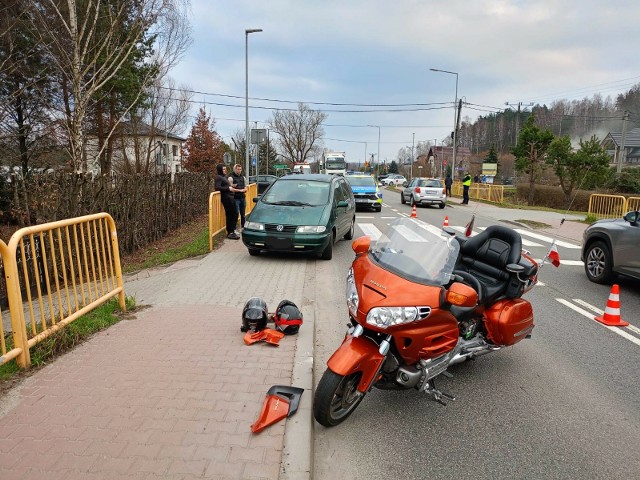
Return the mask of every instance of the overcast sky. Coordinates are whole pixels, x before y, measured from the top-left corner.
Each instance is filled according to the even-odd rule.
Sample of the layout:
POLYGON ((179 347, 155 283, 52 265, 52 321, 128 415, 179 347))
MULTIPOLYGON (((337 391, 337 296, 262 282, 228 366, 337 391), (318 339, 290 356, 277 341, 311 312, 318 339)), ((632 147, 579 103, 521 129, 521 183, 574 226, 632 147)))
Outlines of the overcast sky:
POLYGON ((215 119, 217 131, 228 144, 234 131, 245 129, 245 29, 261 28, 264 32, 249 34, 249 116, 252 127, 264 128, 274 108, 297 108, 296 102, 306 102, 311 108, 326 111, 324 147, 346 152, 348 161, 363 161, 365 156, 378 155, 378 133, 380 158, 389 161, 397 158, 399 149, 427 141, 439 143, 453 131, 456 75, 429 71, 434 68, 458 73, 458 98, 465 100, 461 116, 471 120, 519 102, 551 105, 554 100, 591 98, 595 93, 614 97, 640 82, 640 27, 640 1, 552 0, 452 0, 446 1, 384 0, 261 0, 191 0, 193 43, 180 64, 171 72, 176 82, 196 91, 193 113, 202 104, 215 119), (261 101, 257 98, 281 101, 261 101))

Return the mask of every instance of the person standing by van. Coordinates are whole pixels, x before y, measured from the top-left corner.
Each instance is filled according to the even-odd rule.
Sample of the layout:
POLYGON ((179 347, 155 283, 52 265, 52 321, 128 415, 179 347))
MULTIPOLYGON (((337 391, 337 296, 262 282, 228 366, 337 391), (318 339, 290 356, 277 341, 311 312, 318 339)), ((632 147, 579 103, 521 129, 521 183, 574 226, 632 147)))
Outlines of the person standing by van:
POLYGON ((214 187, 216 191, 220 192, 221 198, 221 202, 225 211, 227 238, 236 240, 240 239, 240 237, 235 231, 238 218, 237 208, 234 199, 234 193, 238 190, 231 185, 227 177, 227 167, 223 164, 218 164, 216 167, 216 175, 214 179, 214 187))
POLYGON ((242 166, 238 164, 235 164, 231 175, 228 180, 235 189, 234 198, 235 203, 240 219, 241 228, 243 229, 245 224, 246 198, 247 187, 246 186, 246 180, 242 173, 242 166))

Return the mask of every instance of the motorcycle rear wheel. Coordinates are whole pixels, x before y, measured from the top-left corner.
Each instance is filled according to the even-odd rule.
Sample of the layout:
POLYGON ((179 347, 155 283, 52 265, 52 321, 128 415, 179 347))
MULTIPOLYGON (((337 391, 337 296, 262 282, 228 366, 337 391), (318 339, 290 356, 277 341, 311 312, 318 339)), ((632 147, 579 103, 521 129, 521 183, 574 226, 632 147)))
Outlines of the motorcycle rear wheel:
POLYGON ((317 387, 313 404, 313 410, 316 421, 326 427, 330 427, 335 426, 343 422, 356 408, 365 396, 356 390, 362 376, 362 372, 356 372, 350 375, 345 376, 339 375, 327 369, 324 373, 317 387))

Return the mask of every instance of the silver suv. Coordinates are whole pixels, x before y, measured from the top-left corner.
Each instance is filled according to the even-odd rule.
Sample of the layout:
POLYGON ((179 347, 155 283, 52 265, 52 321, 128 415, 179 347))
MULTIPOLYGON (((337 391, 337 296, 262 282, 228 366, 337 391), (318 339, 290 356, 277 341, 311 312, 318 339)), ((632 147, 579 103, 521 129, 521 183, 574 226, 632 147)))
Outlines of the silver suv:
POLYGON ((405 185, 401 193, 401 204, 410 203, 410 205, 438 205, 440 209, 444 209, 447 201, 446 190, 444 184, 440 179, 430 178, 423 178, 420 177, 412 179, 409 183, 405 185))
POLYGON ((583 236, 581 259, 584 263, 586 276, 592 282, 603 284, 611 283, 615 275, 619 273, 640 279, 640 256, 637 251, 640 240, 640 211, 630 211, 620 219, 601 220, 594 223, 585 230, 583 236))

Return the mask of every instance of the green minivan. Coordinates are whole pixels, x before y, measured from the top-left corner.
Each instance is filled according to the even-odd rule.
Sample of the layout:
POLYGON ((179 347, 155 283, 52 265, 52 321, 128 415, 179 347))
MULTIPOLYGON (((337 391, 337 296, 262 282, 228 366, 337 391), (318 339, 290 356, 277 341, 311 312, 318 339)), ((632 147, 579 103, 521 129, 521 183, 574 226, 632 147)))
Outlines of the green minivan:
POLYGON ((261 197, 254 198, 255 206, 247 218, 242 234, 242 240, 251 255, 257 255, 262 251, 313 253, 326 260, 332 259, 334 241, 341 238, 349 240, 353 238, 355 226, 355 200, 351 189, 342 176, 319 174, 298 174, 281 177, 270 186, 261 197))

